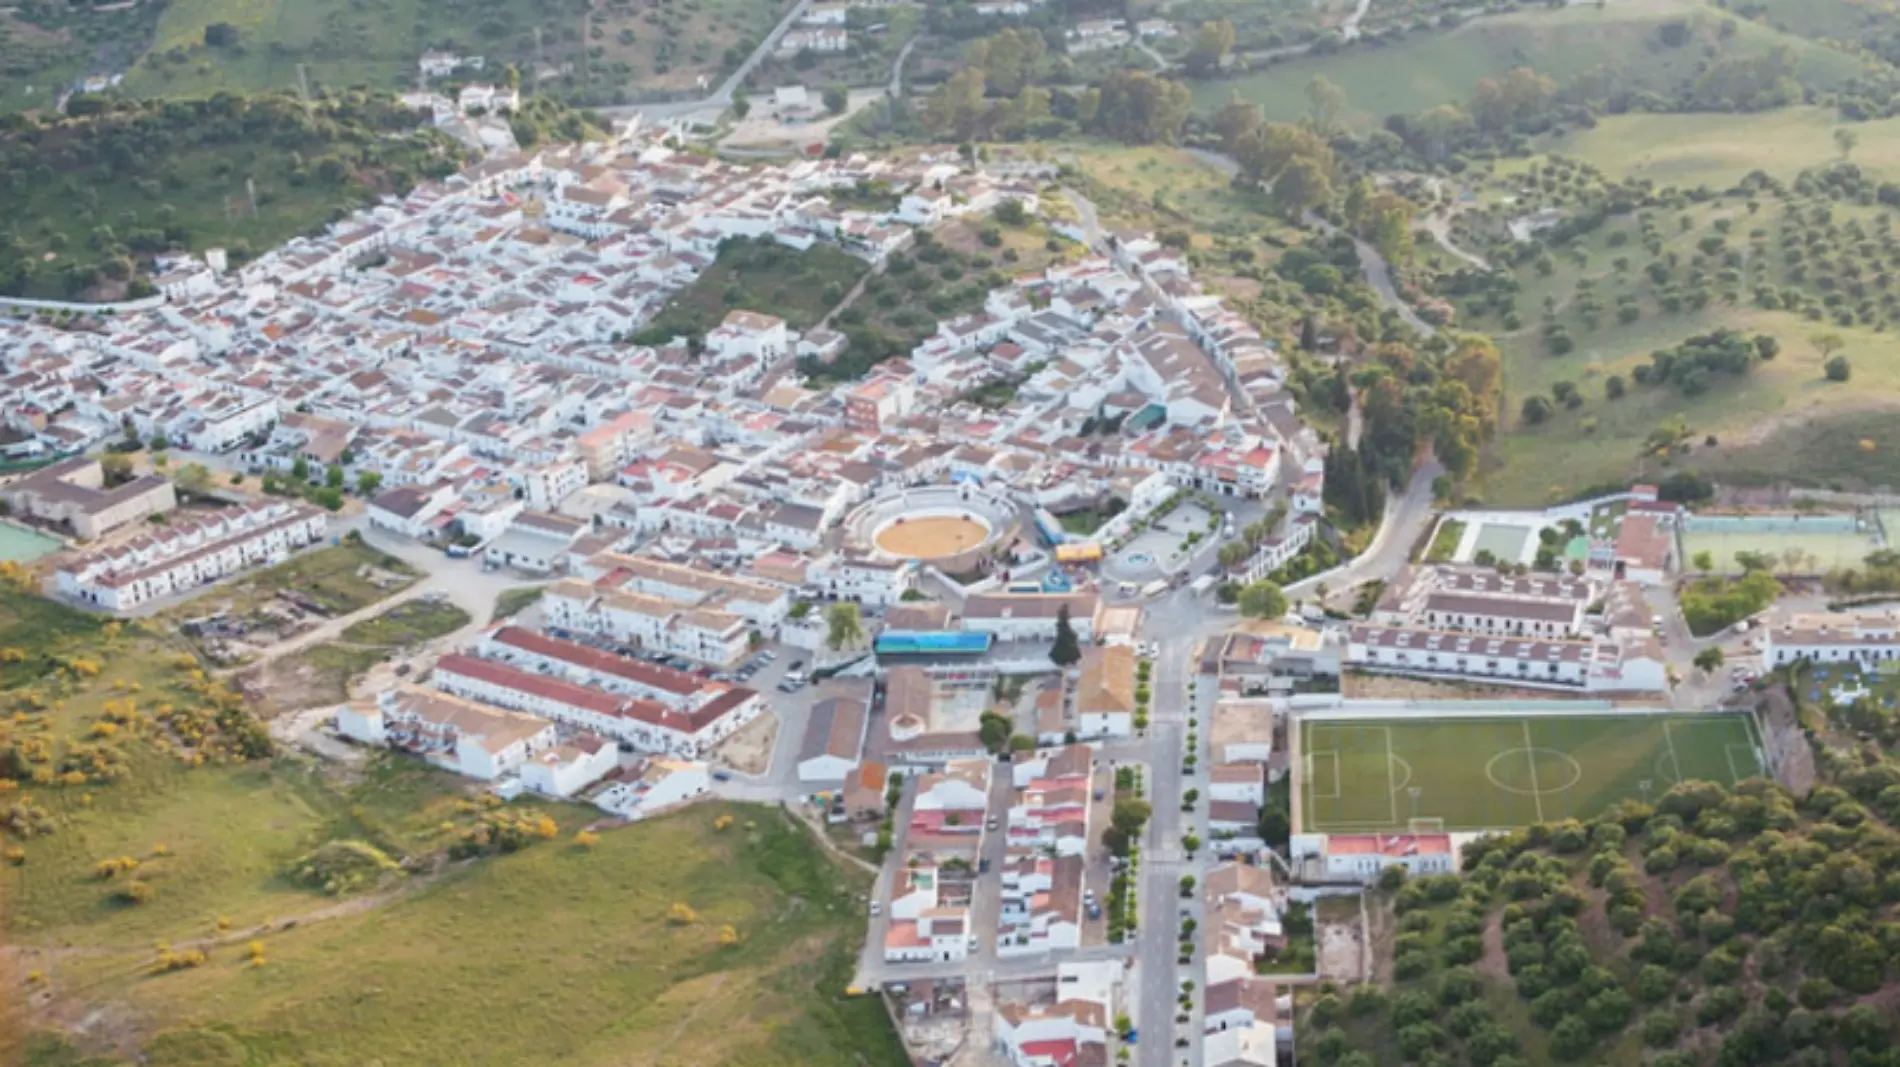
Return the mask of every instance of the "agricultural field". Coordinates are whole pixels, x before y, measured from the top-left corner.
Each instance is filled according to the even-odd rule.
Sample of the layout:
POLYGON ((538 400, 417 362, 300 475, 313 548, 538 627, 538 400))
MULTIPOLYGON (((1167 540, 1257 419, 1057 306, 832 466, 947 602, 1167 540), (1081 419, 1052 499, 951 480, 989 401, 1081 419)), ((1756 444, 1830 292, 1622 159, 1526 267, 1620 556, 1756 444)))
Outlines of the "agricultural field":
MULTIPOLYGON (((1843 128, 1832 109, 1800 106, 1750 114, 1634 114, 1605 116, 1594 126, 1540 139, 1536 144, 1542 152, 1588 161, 1612 179, 1636 178, 1687 189, 1703 186, 1722 191, 1758 168, 1780 181, 1793 181, 1800 172, 1840 157, 1834 131, 1843 128)), ((1851 161, 1878 179, 1900 178, 1900 119, 1883 119, 1844 127, 1859 135, 1851 161)), ((1531 165, 1533 159, 1499 164, 1500 173, 1531 165)))
MULTIPOLYGON (((108 30, 109 41, 127 90, 139 95, 201 95, 223 89, 249 91, 298 87, 300 65, 311 87, 409 89, 418 83, 417 57, 431 49, 484 57, 483 69, 457 73, 464 80, 498 79, 509 64, 520 68, 525 86, 590 104, 609 104, 695 93, 733 69, 769 30, 784 6, 725 0, 616 0, 589 8, 558 0, 391 0, 374 4, 335 0, 172 0, 153 23, 128 14, 108 30), (208 45, 205 31, 212 26, 230 27, 236 41, 208 45)), ((18 65, 45 80, 85 60, 70 43, 58 49, 17 33, 7 47, 28 57, 18 65)), ((10 69, 0 104, 28 102, 10 69)), ((61 43, 78 32, 36 35, 61 43)))
POLYGON ((1301 722, 1295 789, 1301 802, 1295 826, 1301 832, 1364 833, 1404 830, 1416 820, 1450 831, 1505 829, 1574 818, 1590 819, 1624 801, 1658 797, 1680 781, 1705 780, 1728 786, 1762 773, 1758 735, 1749 716, 1710 713, 1649 715, 1530 712, 1521 715, 1337 720, 1310 717, 1301 722))
MULTIPOLYGON (((1228 80, 1205 81, 1194 86, 1196 111, 1211 113, 1227 102, 1231 92, 1261 105, 1269 119, 1295 119, 1306 113, 1305 87, 1315 74, 1323 74, 1347 92, 1340 121, 1361 130, 1372 129, 1391 114, 1417 114, 1440 104, 1466 101, 1478 81, 1526 65, 1566 88, 1587 78, 1608 90, 1671 93, 1692 82, 1708 57, 1695 40, 1673 49, 1658 43, 1663 25, 1707 13, 1708 6, 1688 0, 1631 0, 1607 5, 1581 4, 1553 12, 1540 7, 1473 20, 1449 32, 1409 37, 1390 45, 1360 47, 1334 55, 1295 58, 1228 80)), ((1793 50, 1802 83, 1822 89, 1837 87, 1861 69, 1861 62, 1834 50, 1739 19, 1732 35, 1719 43, 1724 52, 1735 55, 1759 54, 1781 45, 1793 50)))
POLYGON ((1757 483, 1792 474, 1806 481, 1862 486, 1891 482, 1893 434, 1869 413, 1891 405, 1900 380, 1890 330, 1900 319, 1900 288, 1894 273, 1900 242, 1870 177, 1836 198, 1816 172, 1784 184, 1731 192, 1746 172, 1711 167, 1701 172, 1721 194, 1698 200, 1664 198, 1568 237, 1542 239, 1549 250, 1526 252, 1504 231, 1540 203, 1569 218, 1619 177, 1566 154, 1498 167, 1495 177, 1471 187, 1452 228, 1457 243, 1500 265, 1517 260, 1501 300, 1495 278, 1460 295, 1459 321, 1494 337, 1503 356, 1506 427, 1483 468, 1482 493, 1494 505, 1540 504, 1634 477, 1659 477, 1680 466, 1757 483), (1717 352, 1751 344, 1758 358, 1725 363, 1717 352), (1847 447, 1817 448, 1798 444, 1816 436, 1847 447), (1532 398, 1544 398, 1545 411, 1531 413, 1532 398))

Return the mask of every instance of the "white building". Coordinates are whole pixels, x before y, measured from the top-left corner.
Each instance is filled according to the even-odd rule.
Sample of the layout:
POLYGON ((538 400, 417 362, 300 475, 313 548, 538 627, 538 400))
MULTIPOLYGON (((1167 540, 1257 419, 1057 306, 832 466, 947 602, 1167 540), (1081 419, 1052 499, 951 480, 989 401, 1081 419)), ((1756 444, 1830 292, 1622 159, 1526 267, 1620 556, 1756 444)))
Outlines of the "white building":
POLYGON ((303 503, 271 500, 209 512, 177 512, 177 518, 131 539, 69 559, 55 574, 61 594, 112 611, 125 611, 154 600, 196 588, 249 569, 281 562, 297 550, 322 540, 328 531, 328 514, 321 509, 303 503))
POLYGON ((1802 659, 1817 663, 1879 663, 1900 658, 1900 611, 1850 613, 1799 614, 1766 629, 1762 641, 1764 663, 1769 667, 1781 667, 1802 659))
POLYGON ((1317 859, 1326 878, 1374 882, 1387 867, 1403 867, 1412 877, 1456 872, 1456 853, 1448 834, 1373 834, 1351 835, 1294 834, 1290 842, 1290 853, 1296 863, 1309 859, 1317 859))
POLYGON ((364 744, 388 744, 416 754, 453 772, 489 781, 517 772, 535 755, 554 749, 559 741, 554 723, 536 716, 503 710, 407 684, 381 693, 375 701, 349 704, 338 710, 338 733, 364 744))
POLYGON ((529 791, 563 800, 572 798, 613 771, 619 759, 616 745, 590 734, 545 750, 529 758, 520 771, 521 782, 529 791))
POLYGON ((706 794, 711 787, 710 769, 707 763, 665 758, 643 760, 630 776, 605 788, 595 797, 594 802, 600 809, 621 818, 636 821, 673 808, 706 794))

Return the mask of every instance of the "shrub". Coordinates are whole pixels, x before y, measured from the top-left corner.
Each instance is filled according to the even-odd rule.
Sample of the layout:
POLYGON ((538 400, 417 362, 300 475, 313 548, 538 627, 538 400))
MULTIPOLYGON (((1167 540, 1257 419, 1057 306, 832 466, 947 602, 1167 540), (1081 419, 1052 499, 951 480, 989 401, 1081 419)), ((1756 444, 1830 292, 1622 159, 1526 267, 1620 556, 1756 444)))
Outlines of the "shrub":
POLYGON ((326 843, 292 863, 287 872, 292 881, 309 888, 319 889, 333 896, 339 896, 376 886, 401 873, 401 866, 376 847, 360 840, 340 840, 326 843))

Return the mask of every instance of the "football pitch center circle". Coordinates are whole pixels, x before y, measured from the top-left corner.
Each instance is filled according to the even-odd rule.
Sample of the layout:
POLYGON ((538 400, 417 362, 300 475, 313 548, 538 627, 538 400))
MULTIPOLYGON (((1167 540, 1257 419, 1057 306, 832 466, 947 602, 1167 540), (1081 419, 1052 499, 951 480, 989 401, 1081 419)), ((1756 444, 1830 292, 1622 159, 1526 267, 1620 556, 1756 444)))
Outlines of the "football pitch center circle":
POLYGON ((1486 764, 1485 775, 1496 787, 1510 793, 1535 797, 1564 791, 1580 783, 1584 773, 1581 765, 1574 757, 1560 750, 1540 746, 1530 747, 1521 746, 1503 750, 1495 754, 1486 764), (1527 782, 1521 785, 1510 782, 1499 774, 1499 765, 1515 757, 1520 773, 1531 774, 1534 760, 1540 756, 1555 757, 1568 765, 1571 777, 1561 783, 1527 782))

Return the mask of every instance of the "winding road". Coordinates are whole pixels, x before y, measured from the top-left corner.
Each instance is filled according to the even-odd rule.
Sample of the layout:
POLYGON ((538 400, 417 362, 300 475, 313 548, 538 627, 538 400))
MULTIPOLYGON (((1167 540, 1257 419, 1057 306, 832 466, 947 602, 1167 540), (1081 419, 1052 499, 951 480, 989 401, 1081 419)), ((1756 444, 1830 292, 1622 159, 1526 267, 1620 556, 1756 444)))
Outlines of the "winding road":
POLYGON ((813 0, 798 0, 745 60, 708 95, 696 100, 599 108, 601 114, 615 118, 625 118, 638 115, 650 120, 678 119, 710 113, 710 118, 714 120, 732 104, 735 93, 749 75, 773 52, 784 35, 806 12, 813 0))
MULTIPOLYGON (((1426 337, 1436 336, 1436 329, 1422 319, 1411 306, 1400 297, 1392 280, 1389 264, 1374 246, 1354 236, 1354 246, 1367 284, 1373 288, 1382 305, 1397 312, 1406 324, 1426 337)), ((1197 160, 1214 168, 1231 179, 1239 173, 1239 166, 1232 158, 1210 149, 1189 147, 1185 150, 1197 160)), ((1308 226, 1329 234, 1337 232, 1337 227, 1314 213, 1306 212, 1301 220, 1308 226)))

